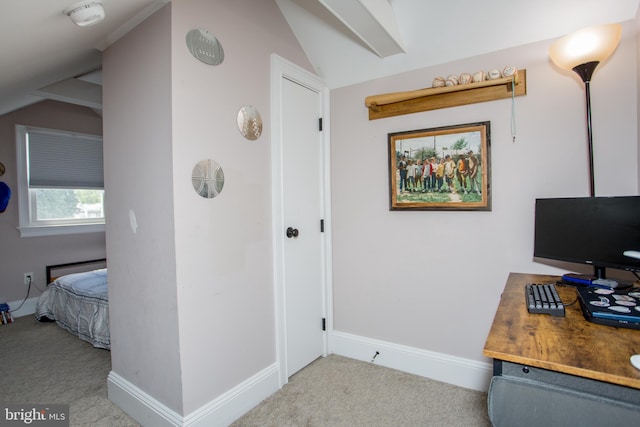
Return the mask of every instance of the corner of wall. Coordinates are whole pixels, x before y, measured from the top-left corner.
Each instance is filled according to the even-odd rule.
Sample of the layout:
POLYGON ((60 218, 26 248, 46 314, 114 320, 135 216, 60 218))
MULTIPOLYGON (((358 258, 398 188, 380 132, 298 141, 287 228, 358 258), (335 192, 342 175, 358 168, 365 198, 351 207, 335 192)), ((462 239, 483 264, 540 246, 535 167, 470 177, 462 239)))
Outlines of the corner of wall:
POLYGON ((116 373, 112 371, 108 374, 108 398, 133 418, 143 425, 166 427, 180 426, 223 427, 228 425, 243 415, 279 389, 279 370, 277 364, 272 364, 245 381, 184 417, 172 410, 162 403, 116 373))

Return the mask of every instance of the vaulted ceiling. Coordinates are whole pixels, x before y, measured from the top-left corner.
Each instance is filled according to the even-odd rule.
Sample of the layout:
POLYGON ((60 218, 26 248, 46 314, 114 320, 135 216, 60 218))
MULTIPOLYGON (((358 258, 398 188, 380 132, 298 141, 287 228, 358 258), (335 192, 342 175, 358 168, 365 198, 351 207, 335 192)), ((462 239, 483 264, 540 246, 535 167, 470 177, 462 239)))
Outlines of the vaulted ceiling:
MULTIPOLYGON (((481 2, 466 0, 437 1, 431 0, 273 0, 278 5, 318 74, 331 89, 397 73, 556 37, 586 26, 605 23, 626 21, 635 18, 640 0, 618 0, 611 2, 599 0, 539 0, 535 1, 485 0, 481 2)), ((0 5, 0 115, 47 98, 88 106, 99 112, 101 107, 101 51, 171 0, 102 0, 106 14, 105 21, 90 27, 81 28, 74 25, 62 12, 76 0, 3 0, 0 5)))

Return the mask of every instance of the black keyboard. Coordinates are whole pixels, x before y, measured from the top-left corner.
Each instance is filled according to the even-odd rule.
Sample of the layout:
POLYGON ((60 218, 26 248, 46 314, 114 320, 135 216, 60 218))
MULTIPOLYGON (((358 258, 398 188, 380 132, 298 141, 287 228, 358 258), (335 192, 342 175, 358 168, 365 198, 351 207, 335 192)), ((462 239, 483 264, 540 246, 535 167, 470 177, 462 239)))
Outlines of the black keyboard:
POLYGON ((525 284, 525 295, 527 308, 530 313, 541 313, 564 317, 565 315, 565 310, 564 305, 558 294, 554 284, 525 284))

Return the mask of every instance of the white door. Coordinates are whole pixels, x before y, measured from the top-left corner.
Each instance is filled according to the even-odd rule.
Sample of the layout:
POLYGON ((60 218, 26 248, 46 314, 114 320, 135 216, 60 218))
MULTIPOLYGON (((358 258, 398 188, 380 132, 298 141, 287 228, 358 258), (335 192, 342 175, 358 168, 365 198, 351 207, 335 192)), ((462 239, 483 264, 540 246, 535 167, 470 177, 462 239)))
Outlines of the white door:
POLYGON ((282 170, 284 235, 284 287, 285 305, 287 376, 290 376, 323 354, 324 348, 322 324, 323 312, 323 238, 321 227, 323 216, 323 188, 322 135, 318 125, 322 112, 322 99, 320 93, 283 76, 282 87, 282 170))
POLYGON ((331 257, 329 181, 325 173, 329 168, 329 136, 326 124, 323 131, 319 131, 319 119, 324 116, 328 122, 328 92, 324 83, 311 73, 274 54, 271 59, 272 114, 271 145, 274 271, 277 358, 279 366, 279 381, 281 386, 287 383, 290 376, 320 356, 328 354, 330 335, 323 331, 323 319, 326 318, 327 332, 331 327, 331 257), (323 234, 320 229, 322 218, 327 225, 323 234), (287 228, 291 228, 291 237, 287 237, 287 228))

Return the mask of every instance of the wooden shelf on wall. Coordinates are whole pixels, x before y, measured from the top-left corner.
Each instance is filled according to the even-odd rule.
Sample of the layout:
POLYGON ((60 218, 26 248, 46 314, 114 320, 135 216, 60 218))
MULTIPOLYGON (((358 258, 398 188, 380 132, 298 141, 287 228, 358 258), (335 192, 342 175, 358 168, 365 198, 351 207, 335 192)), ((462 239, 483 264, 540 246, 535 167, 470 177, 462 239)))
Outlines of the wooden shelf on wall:
POLYGON ((480 82, 454 86, 422 89, 413 91, 392 93, 370 96, 365 99, 365 105, 369 111, 369 120, 384 118, 407 114, 483 102, 512 97, 515 89, 515 96, 521 96, 526 95, 526 70, 519 70, 515 76, 480 82))

